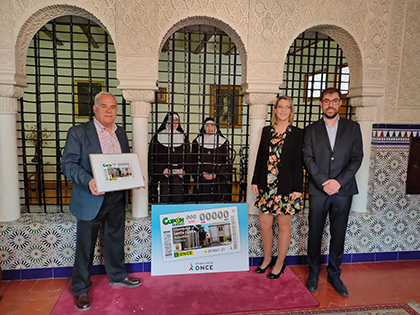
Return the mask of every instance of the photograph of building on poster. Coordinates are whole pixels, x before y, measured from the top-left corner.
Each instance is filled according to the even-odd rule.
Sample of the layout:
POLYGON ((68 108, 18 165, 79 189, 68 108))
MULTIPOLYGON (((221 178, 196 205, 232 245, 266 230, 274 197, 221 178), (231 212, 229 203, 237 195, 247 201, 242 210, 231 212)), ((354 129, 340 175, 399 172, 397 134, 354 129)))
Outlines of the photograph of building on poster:
POLYGON ((108 167, 107 169, 107 173, 109 180, 116 180, 121 179, 124 177, 132 176, 132 172, 131 167, 108 167))
POLYGON ((232 241, 231 228, 230 223, 212 223, 208 224, 194 225, 173 228, 173 242, 175 247, 174 250, 175 252, 188 250, 201 249, 213 247, 231 245, 232 241))

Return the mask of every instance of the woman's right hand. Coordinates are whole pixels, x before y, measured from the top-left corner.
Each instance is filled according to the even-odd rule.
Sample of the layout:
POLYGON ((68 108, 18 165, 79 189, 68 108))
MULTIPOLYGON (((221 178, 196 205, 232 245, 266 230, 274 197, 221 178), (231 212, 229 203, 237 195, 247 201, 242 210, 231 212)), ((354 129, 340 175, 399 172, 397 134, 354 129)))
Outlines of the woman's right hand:
POLYGON ((259 194, 258 187, 257 185, 253 184, 251 187, 252 191, 256 194, 258 195, 259 194))
POLYGON ((169 175, 169 169, 167 168, 165 168, 163 172, 164 176, 168 177, 169 175))

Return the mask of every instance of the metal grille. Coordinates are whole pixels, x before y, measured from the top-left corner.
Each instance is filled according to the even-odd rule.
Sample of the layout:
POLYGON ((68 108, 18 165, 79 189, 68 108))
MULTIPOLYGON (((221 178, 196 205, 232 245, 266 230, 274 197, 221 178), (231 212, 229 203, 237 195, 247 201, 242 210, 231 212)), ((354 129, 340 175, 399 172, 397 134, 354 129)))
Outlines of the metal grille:
MULTIPOLYGON (((321 33, 308 31, 299 35, 290 48, 288 53, 283 75, 283 82, 280 88, 280 94, 290 96, 294 101, 295 114, 294 119, 294 125, 298 127, 303 128, 316 121, 322 117, 322 111, 319 104, 319 99, 321 91, 329 87, 335 87, 341 90, 343 101, 339 113, 343 118, 351 118, 353 110, 349 103, 347 98, 349 83, 349 68, 343 52, 337 43, 329 37, 321 33)), ((304 192, 307 184, 308 177, 305 172, 304 183, 304 192)), ((305 206, 308 207, 308 196, 304 193, 305 206)), ((272 111, 272 105, 269 110, 272 111)))
MULTIPOLYGON (((149 161, 150 187, 150 203, 171 202, 172 197, 180 195, 182 202, 201 202, 204 196, 207 202, 231 202, 246 201, 249 121, 247 104, 243 104, 241 93, 241 61, 235 45, 225 33, 214 27, 199 25, 179 30, 170 37, 163 47, 159 63, 159 91, 152 106, 149 124, 149 137, 151 144, 167 112, 177 112, 189 147, 180 154, 186 167, 186 173, 178 184, 173 184, 169 179, 156 182, 154 167, 160 155, 150 147, 149 161), (199 174, 191 160, 191 144, 198 135, 205 117, 213 117, 228 143, 226 153, 212 153, 213 162, 223 160, 225 165, 223 171, 212 169, 214 174, 223 178, 223 182, 213 185, 205 193, 200 189, 199 174), (174 185, 182 186, 180 193, 173 193, 174 185), (162 184, 167 184, 166 192, 162 191, 162 184)), ((34 37, 28 50, 27 61, 28 87, 20 104, 18 125, 20 149, 21 201, 23 212, 50 212, 67 211, 72 184, 61 173, 60 161, 67 131, 71 126, 85 122, 92 117, 93 96, 102 89, 114 93, 121 107, 116 122, 126 128, 131 142, 131 121, 128 106, 117 88, 115 50, 110 38, 102 28, 90 21, 77 17, 66 16, 56 19, 45 25, 34 37)), ((295 125, 302 128, 323 116, 319 108, 319 91, 330 86, 340 87, 343 93, 344 105, 340 111, 341 116, 350 117, 353 112, 347 101, 349 75, 346 60, 341 49, 332 39, 320 33, 304 32, 298 37, 290 48, 284 70, 284 83, 280 86, 281 94, 292 96, 296 105, 295 125)), ((165 155, 169 155, 174 146, 168 146, 165 155)), ((173 169, 170 158, 166 163, 169 169, 173 169)))
POLYGON ((351 106, 348 104, 349 70, 346 59, 339 45, 331 38, 321 33, 308 31, 299 35, 290 48, 288 53, 283 75, 283 82, 280 88, 280 95, 287 95, 293 98, 295 107, 295 125, 302 128, 318 120, 322 117, 322 112, 319 105, 319 100, 320 92, 329 87, 335 87, 340 89, 343 99, 343 104, 340 110, 340 116, 350 119, 353 113, 351 106))
POLYGON ((28 50, 26 67, 28 87, 20 103, 18 126, 20 149, 20 193, 22 209, 27 212, 58 212, 68 210, 68 206, 71 189, 71 184, 61 172, 60 162, 68 128, 87 121, 93 117, 93 98, 101 90, 109 91, 115 95, 120 106, 116 123, 126 128, 131 141, 131 122, 129 108, 122 97, 121 91, 117 89, 115 48, 110 37, 101 27, 90 21, 79 17, 65 16, 51 21, 41 28, 31 42, 28 50))
MULTIPOLYGON (((248 136, 249 129, 248 114, 248 106, 243 103, 241 94, 241 61, 235 45, 225 33, 216 28, 202 25, 198 25, 181 29, 173 34, 164 45, 159 59, 159 91, 152 107, 149 126, 150 146, 149 150, 150 198, 150 203, 209 202, 230 202, 245 201, 247 176, 248 136), (203 181, 203 171, 196 165, 201 165, 205 158, 200 150, 191 154, 191 147, 206 117, 213 117, 220 130, 227 141, 224 149, 211 151, 208 161, 213 162, 213 167, 208 172, 215 175, 216 179, 212 181, 203 181), (178 112, 180 119, 180 124, 187 140, 183 148, 176 148, 172 142, 164 150, 156 140, 156 134, 168 112, 178 112), (175 170, 181 168, 186 172, 181 179, 176 175, 162 176, 162 169, 175 170), (182 166, 172 166, 175 158, 182 166), (178 152, 178 157, 175 157, 174 151, 178 152)), ((175 135, 171 134, 171 141, 175 135)))

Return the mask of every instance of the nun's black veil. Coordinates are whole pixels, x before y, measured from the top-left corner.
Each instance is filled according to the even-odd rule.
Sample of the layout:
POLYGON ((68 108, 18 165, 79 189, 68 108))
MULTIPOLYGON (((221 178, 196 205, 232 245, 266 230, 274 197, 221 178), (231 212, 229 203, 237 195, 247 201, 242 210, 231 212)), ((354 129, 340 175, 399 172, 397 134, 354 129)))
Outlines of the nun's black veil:
POLYGON ((206 133, 205 126, 208 121, 213 121, 214 123, 215 129, 216 129, 214 134, 217 135, 215 134, 222 136, 224 138, 225 138, 221 132, 219 128, 215 122, 214 118, 210 117, 207 117, 204 121, 200 130, 200 136, 204 135, 206 133))
MULTIPOLYGON (((174 115, 178 115, 176 116, 180 117, 178 113, 174 112, 168 112, 163 121, 161 125, 157 131, 157 133, 158 133, 166 129, 166 125, 170 117, 173 117, 174 115)), ((180 124, 179 122, 178 127, 176 130, 182 133, 184 133, 184 132, 181 126, 181 122, 180 124)))

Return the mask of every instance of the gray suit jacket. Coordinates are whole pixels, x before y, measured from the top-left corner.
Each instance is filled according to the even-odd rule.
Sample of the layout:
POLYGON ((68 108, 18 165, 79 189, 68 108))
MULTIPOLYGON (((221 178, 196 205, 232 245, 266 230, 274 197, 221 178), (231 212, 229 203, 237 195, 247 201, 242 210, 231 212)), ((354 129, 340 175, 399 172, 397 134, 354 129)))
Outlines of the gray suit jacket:
POLYGON ((344 118, 340 118, 334 148, 331 147, 325 125, 324 120, 322 119, 306 127, 304 136, 303 153, 303 159, 305 167, 309 174, 309 179, 307 193, 314 195, 326 194, 322 189, 322 183, 330 179, 335 179, 342 185, 337 195, 347 196, 357 194, 358 192, 355 175, 361 164, 363 157, 363 147, 360 127, 358 123, 344 118))
MULTIPOLYGON (((86 221, 94 219, 98 213, 103 203, 104 195, 96 196, 91 193, 89 189, 89 181, 93 178, 91 166, 89 158, 89 154, 97 154, 102 152, 96 129, 93 120, 89 122, 70 128, 67 135, 66 143, 61 163, 63 173, 72 181, 73 185, 70 203, 70 211, 79 219, 86 221)), ((117 127, 116 134, 121 146, 121 152, 126 153, 130 152, 127 136, 124 128, 117 127)))

